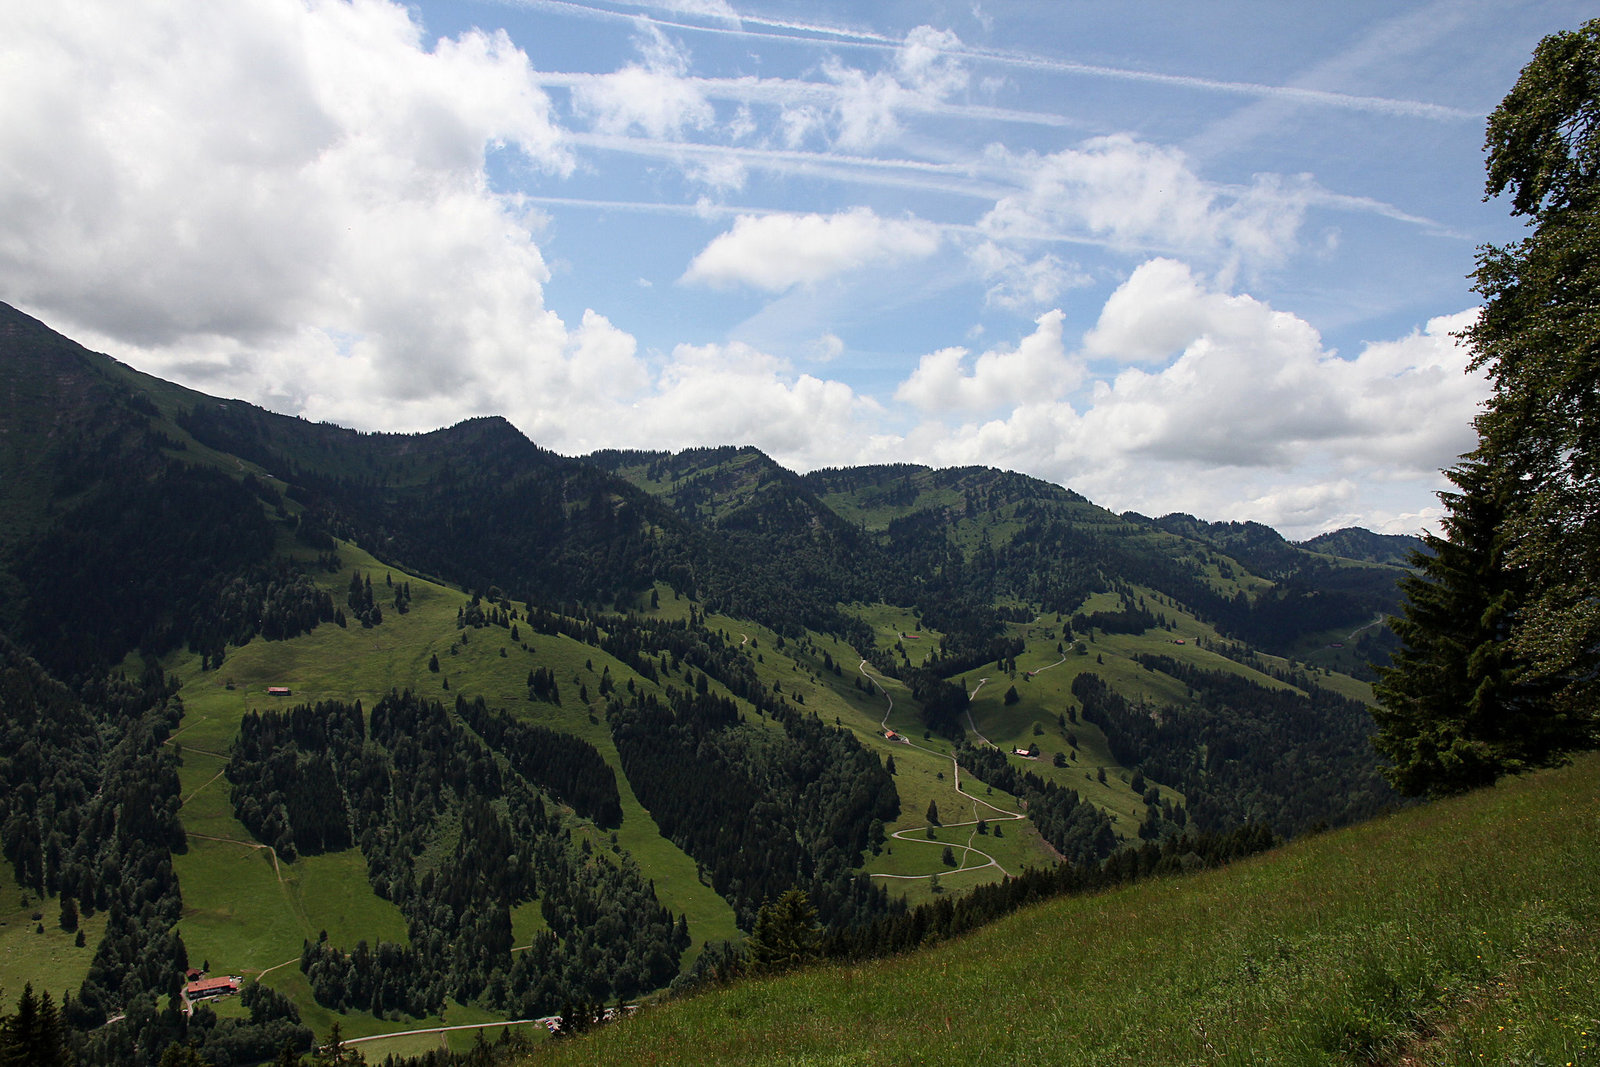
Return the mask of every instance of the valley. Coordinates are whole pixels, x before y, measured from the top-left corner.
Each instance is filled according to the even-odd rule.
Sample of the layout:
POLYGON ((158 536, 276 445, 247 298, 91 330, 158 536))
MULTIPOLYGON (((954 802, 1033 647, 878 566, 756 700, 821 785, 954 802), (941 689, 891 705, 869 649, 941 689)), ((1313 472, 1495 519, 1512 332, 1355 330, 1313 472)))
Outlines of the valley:
MULTIPOLYGON (((761 907, 786 888, 806 889, 826 932, 856 930, 1063 862, 1088 871, 1127 849, 1256 825, 1284 837, 1364 818, 1399 802, 1377 776, 1367 747, 1369 683, 1346 672, 1353 642, 1380 653, 1379 616, 1395 607, 1393 548, 1348 533, 1334 546, 1293 546, 1261 527, 1111 514, 1063 488, 1002 471, 897 466, 792 474, 749 447, 557 458, 493 419, 417 436, 359 434, 213 399, 136 374, 8 311, 8 361, 38 374, 29 402, 0 412, 9 440, 31 433, 40 447, 16 455, 7 564, 13 671, 34 655, 45 672, 145 679, 155 759, 172 765, 171 919, 137 922, 127 932, 152 960, 178 944, 189 966, 242 978, 278 996, 266 1016, 229 996, 196 1009, 187 1026, 218 1064, 270 1031, 366 1038, 424 1030, 465 1049, 478 1022, 541 1017, 702 981, 749 933, 761 907), (583 797, 560 769, 586 760, 609 776, 583 797), (44 409, 79 412, 81 436, 57 437, 37 418, 44 409), (552 765, 527 745, 570 751, 552 765)), ((153 1011, 173 980, 155 971, 119 970, 89 942, 17 977, 75 995, 70 1017, 114 1048, 118 1027, 149 1042, 178 1025, 153 1011), (79 1002, 73 987, 94 975, 95 999, 79 1002)), ((5 845, 41 907, 104 876, 27 858, 60 847, 91 857, 107 847, 57 807, 27 806, 47 781, 14 796, 5 845)), ((117 714, 90 699, 73 710, 113 744, 117 714)), ((8 715, 47 714, 33 697, 18 697, 8 715)))

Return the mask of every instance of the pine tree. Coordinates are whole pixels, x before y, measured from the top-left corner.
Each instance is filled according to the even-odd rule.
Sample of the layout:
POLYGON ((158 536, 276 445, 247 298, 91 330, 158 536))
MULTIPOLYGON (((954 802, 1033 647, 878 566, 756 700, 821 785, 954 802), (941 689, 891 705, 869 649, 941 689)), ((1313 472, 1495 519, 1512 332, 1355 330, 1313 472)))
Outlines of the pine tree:
POLYGON ((1509 537, 1505 528, 1512 497, 1510 482, 1477 457, 1469 457, 1446 474, 1460 491, 1439 494, 1446 508, 1443 536, 1425 535, 1426 550, 1413 555, 1415 573, 1402 580, 1403 614, 1389 621, 1402 644, 1391 665, 1380 669, 1373 715, 1379 729, 1373 744, 1392 762, 1385 772, 1396 789, 1408 795, 1455 793, 1491 783, 1501 774, 1522 769, 1549 756, 1537 692, 1519 682, 1520 670, 1511 657, 1510 636, 1526 595, 1523 573, 1506 565, 1509 537))
POLYGON ((931 800, 926 814, 926 818, 929 824, 935 826, 941 825, 936 802, 931 800))
POLYGON ((806 893, 797 889, 788 889, 775 900, 764 904, 758 913, 747 947, 752 963, 757 970, 770 973, 785 970, 818 959, 821 946, 821 931, 816 922, 817 914, 806 893))

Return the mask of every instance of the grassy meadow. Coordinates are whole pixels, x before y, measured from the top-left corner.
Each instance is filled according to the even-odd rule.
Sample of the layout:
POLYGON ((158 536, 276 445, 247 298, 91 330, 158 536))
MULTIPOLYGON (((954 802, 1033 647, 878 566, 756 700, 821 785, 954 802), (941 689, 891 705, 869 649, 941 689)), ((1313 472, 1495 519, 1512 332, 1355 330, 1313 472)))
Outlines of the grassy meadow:
MULTIPOLYGON (((600 849, 625 848, 651 873, 658 895, 670 910, 687 914, 695 944, 683 961, 687 967, 706 943, 741 939, 731 908, 701 881, 695 862, 663 837, 622 774, 598 690, 604 671, 617 686, 657 687, 616 659, 574 639, 499 628, 457 629, 456 613, 468 600, 462 592, 387 568, 355 547, 341 544, 342 570, 316 577, 341 606, 352 574, 369 576, 380 604, 387 604, 389 581, 411 583, 410 612, 387 611, 378 628, 322 626, 306 636, 230 649, 220 668, 202 671, 198 656, 180 651, 166 664, 182 681, 186 715, 169 743, 179 748, 187 851, 174 858, 186 905, 180 928, 192 959, 216 972, 253 976, 297 999, 309 1025, 321 1032, 338 1020, 350 1036, 368 1036, 398 1029, 491 1021, 488 1015, 456 1005, 441 1018, 401 1022, 357 1014, 342 1017, 315 1006, 297 965, 303 941, 326 931, 335 944, 408 940, 399 908, 372 893, 359 849, 286 861, 258 842, 234 817, 224 768, 241 719, 248 711, 332 699, 372 704, 392 688, 408 688, 450 702, 459 694, 585 738, 616 768, 624 815, 622 827, 605 832, 572 815, 573 829, 600 849), (560 687, 559 704, 528 701, 526 678, 538 666, 552 670, 560 687), (270 685, 291 688, 288 697, 267 695, 270 685)), ((1051 859, 1047 848, 1028 822, 1006 819, 1016 801, 968 778, 962 782, 982 803, 958 793, 947 741, 923 740, 910 695, 894 680, 865 681, 857 651, 825 634, 785 643, 774 631, 739 620, 713 616, 706 621, 750 657, 760 677, 806 709, 849 729, 883 759, 894 756, 903 812, 887 833, 905 832, 907 840, 890 840, 865 868, 913 904, 930 898, 937 873, 941 892, 954 892, 1051 859), (890 697, 897 700, 891 724, 914 733, 914 745, 886 741, 880 727, 890 697), (945 824, 931 841, 925 834, 928 804, 937 803, 945 824), (980 816, 1004 830, 978 835, 974 824, 980 816), (941 862, 945 844, 958 859, 955 868, 941 862)), ((512 915, 516 944, 526 944, 543 924, 536 904, 527 904, 512 915)), ((691 603, 659 587, 657 607, 636 610, 666 618, 686 616, 691 603)), ((912 616, 897 609, 880 609, 879 627, 891 643, 912 616)), ((470 1032, 426 1038, 464 1047, 470 1032)), ((16 925, 0 928, 0 938, 17 935, 16 925)), ((777 730, 777 725, 750 715, 750 721, 777 730)))
MULTIPOLYGON (((337 1020, 353 1038, 418 1027, 491 1021, 490 1015, 458 1005, 427 1021, 379 1020, 367 1015, 338 1016, 315 1005, 297 963, 303 942, 325 931, 336 944, 408 939, 400 910, 371 891, 359 850, 284 861, 254 840, 234 817, 224 767, 241 718, 250 710, 331 699, 372 704, 391 688, 407 688, 448 702, 461 695, 583 737, 616 769, 625 818, 616 831, 603 831, 569 814, 574 830, 600 849, 626 849, 650 874, 663 904, 688 916, 694 945, 683 961, 688 967, 705 944, 741 938, 730 907, 701 881, 696 863, 661 835, 621 772, 598 690, 605 673, 619 689, 688 685, 686 676, 649 681, 606 653, 570 638, 500 628, 458 629, 457 613, 469 599, 460 591, 391 569, 351 545, 340 545, 342 569, 316 578, 342 606, 352 573, 370 577, 379 604, 390 602, 389 582, 410 582, 410 612, 388 610, 378 628, 321 626, 307 636, 231 649, 220 668, 202 671, 198 656, 179 652, 167 664, 182 679, 186 716, 170 743, 182 749, 183 809, 189 851, 174 858, 186 904, 181 929, 191 957, 217 973, 252 975, 294 997, 319 1033, 337 1020), (529 701, 526 676, 535 668, 551 669, 561 690, 557 704, 529 701), (288 686, 290 697, 268 696, 268 686, 288 686)), ((849 730, 882 760, 894 759, 901 810, 880 853, 868 856, 864 870, 913 905, 1054 861, 1053 853, 1019 811, 1015 799, 963 774, 958 787, 950 742, 926 735, 906 687, 863 666, 858 651, 826 634, 791 641, 748 621, 712 615, 704 621, 751 660, 758 676, 798 706, 849 730), (937 805, 941 826, 928 830, 929 805, 937 805), (886 739, 884 721, 904 736, 886 739)), ((1012 628, 1026 645, 1010 675, 992 664, 960 679, 974 695, 972 724, 1003 751, 1039 744, 1041 758, 1012 763, 1069 786, 1110 813, 1121 836, 1132 838, 1145 809, 1096 726, 1061 720, 1077 708, 1069 687, 1079 672, 1092 669, 1156 703, 1184 698, 1174 682, 1131 661, 1138 652, 1155 652, 1267 679, 1192 643, 1174 645, 1174 634, 1100 635, 1081 653, 1067 641, 1063 623, 1051 614, 1012 628), (1021 699, 1007 706, 1003 694, 1014 684, 1021 699), (1068 765, 1051 765, 1058 750, 1068 765)), ((879 649, 903 646, 913 663, 932 651, 941 635, 920 628, 913 612, 884 605, 855 605, 874 628, 879 649)), ((668 619, 687 616, 692 602, 659 585, 656 598, 618 607, 668 619)), ((543 924, 535 903, 513 914, 515 944, 527 944, 543 924)), ((89 954, 54 947, 51 968, 87 967, 89 954)), ((407 1039, 466 1047, 469 1031, 407 1039)), ((1209 634, 1204 626, 1165 607, 1183 635, 1209 634)), ((1085 611, 1116 609, 1120 598, 1102 593, 1084 604, 1085 611)), ((21 937, 22 923, 0 926, 0 943, 21 937)), ((751 713, 750 722, 774 730, 778 726, 751 713)), ((18 975, 39 973, 30 965, 12 969, 18 975)))
POLYGON ((630 1020, 549 1048, 531 1061, 540 1064, 685 1063, 810 1064, 990 1063, 1043 1064, 1596 1064, 1600 1054, 1600 755, 1588 755, 1569 767, 1508 781, 1494 788, 1310 838, 1223 869, 1038 905, 951 943, 905 956, 853 966, 823 966, 781 978, 753 981, 643 1011, 630 1020))
MULTIPOLYGON (((234 736, 245 712, 327 699, 360 700, 368 708, 392 688, 408 688, 450 703, 460 694, 584 737, 616 768, 619 762, 607 727, 600 717, 600 674, 608 669, 617 686, 651 684, 602 651, 562 636, 553 637, 493 627, 459 630, 455 614, 469 599, 459 591, 391 570, 354 547, 343 545, 343 570, 317 578, 341 606, 352 572, 372 577, 376 598, 388 608, 386 577, 411 583, 410 612, 387 611, 376 629, 324 624, 310 634, 284 641, 257 640, 230 651, 221 668, 202 672, 197 655, 179 652, 168 664, 182 681, 186 715, 170 743, 182 749, 180 777, 188 851, 174 857, 185 904, 180 929, 193 961, 210 963, 212 972, 253 976, 293 997, 318 1033, 338 1020, 350 1036, 366 1036, 396 1029, 495 1021, 495 1015, 455 1004, 440 1017, 402 1023, 359 1014, 340 1016, 316 1006, 298 966, 302 943, 325 930, 336 944, 408 940, 400 909, 372 892, 360 850, 280 860, 233 817, 230 786, 223 773, 234 736), (528 701, 526 674, 539 666, 553 670, 561 690, 560 705, 528 701), (290 697, 268 696, 268 686, 288 686, 290 697), (441 670, 428 669, 435 655, 441 670)), ((685 957, 688 965, 704 943, 739 938, 731 907, 700 881, 695 863, 662 836, 618 770, 624 824, 615 831, 615 845, 631 852, 654 877, 657 894, 669 909, 687 914, 696 945, 685 957)), ((512 929, 522 945, 544 924, 535 904, 518 908, 512 929)), ((613 835, 573 816, 574 831, 609 849, 613 835)), ((469 1047, 473 1031, 431 1036, 432 1046, 469 1047)), ((688 610, 668 594, 662 597, 661 615, 688 610)), ((93 948, 83 951, 85 969, 93 948)))
POLYGON ((63 991, 76 992, 87 974, 97 944, 106 927, 108 917, 104 912, 80 918, 79 927, 84 933, 85 945, 76 946, 76 934, 62 930, 60 902, 58 898, 41 899, 38 894, 18 887, 9 864, 0 864, 0 992, 8 1011, 29 982, 37 995, 48 991, 59 1005, 63 991))

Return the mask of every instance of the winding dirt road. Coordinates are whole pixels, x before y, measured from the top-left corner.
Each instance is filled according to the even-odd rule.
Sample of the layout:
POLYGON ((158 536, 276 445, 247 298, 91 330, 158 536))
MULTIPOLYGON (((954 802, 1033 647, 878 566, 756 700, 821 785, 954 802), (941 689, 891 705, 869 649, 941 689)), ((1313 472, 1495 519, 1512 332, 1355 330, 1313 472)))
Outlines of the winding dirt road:
MULTIPOLYGON (((955 791, 972 802, 972 817, 970 821, 941 823, 947 830, 971 825, 972 829, 966 844, 949 846, 963 849, 957 871, 979 870, 992 865, 1006 876, 1010 873, 994 857, 972 845, 978 822, 1023 820, 1026 816, 1004 810, 961 789, 961 769, 954 757, 914 743, 902 734, 904 744, 940 758, 948 758, 952 764, 955 791), (979 815, 979 804, 993 812, 999 818, 986 818, 979 815), (968 862, 978 857, 983 862, 968 862)), ((886 699, 887 707, 880 724, 880 729, 889 730, 888 721, 894 709, 893 698, 881 681, 867 670, 867 662, 863 658, 858 665, 858 672, 874 685, 886 699)), ((898 831, 891 835, 895 840, 939 847, 945 846, 945 842, 927 839, 925 835, 928 827, 924 825, 898 831)), ((872 878, 900 880, 925 880, 940 872, 923 875, 871 874, 872 878)))

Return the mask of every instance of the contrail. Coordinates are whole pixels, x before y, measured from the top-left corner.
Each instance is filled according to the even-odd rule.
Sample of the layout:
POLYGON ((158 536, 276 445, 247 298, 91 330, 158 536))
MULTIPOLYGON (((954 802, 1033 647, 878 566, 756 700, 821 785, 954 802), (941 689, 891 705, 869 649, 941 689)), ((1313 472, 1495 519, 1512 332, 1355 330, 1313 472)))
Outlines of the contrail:
MULTIPOLYGON (((946 55, 1052 73, 1156 84, 1212 92, 1278 99, 1297 103, 1442 121, 1480 120, 1483 116, 1474 111, 1426 102, 1263 83, 1225 80, 1075 62, 1013 50, 964 45, 945 50, 946 55)), ((705 34, 814 44, 829 44, 884 51, 897 51, 903 42, 897 38, 862 30, 736 14, 721 17, 736 21, 737 25, 713 25, 597 7, 571 0, 501 0, 514 6, 598 19, 634 22, 642 19, 660 27, 705 34)), ((633 5, 641 10, 681 12, 668 5, 645 3, 633 5)))

